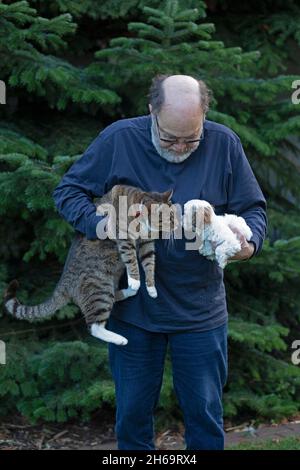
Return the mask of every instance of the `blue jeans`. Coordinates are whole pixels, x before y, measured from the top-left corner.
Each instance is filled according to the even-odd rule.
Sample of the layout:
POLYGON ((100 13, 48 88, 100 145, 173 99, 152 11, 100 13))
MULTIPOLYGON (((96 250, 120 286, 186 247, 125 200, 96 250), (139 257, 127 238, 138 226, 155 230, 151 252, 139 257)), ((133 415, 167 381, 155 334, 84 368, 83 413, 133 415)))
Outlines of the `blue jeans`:
POLYGON ((184 417, 186 450, 224 450, 222 391, 227 379, 227 323, 215 329, 203 332, 157 333, 150 332, 119 320, 111 316, 108 323, 107 328, 126 337, 128 341, 127 346, 119 346, 109 343, 109 355, 110 365, 115 385, 117 408, 115 428, 119 450, 155 450, 154 441, 154 421, 153 414, 159 398, 168 343, 170 347, 174 389, 184 417))

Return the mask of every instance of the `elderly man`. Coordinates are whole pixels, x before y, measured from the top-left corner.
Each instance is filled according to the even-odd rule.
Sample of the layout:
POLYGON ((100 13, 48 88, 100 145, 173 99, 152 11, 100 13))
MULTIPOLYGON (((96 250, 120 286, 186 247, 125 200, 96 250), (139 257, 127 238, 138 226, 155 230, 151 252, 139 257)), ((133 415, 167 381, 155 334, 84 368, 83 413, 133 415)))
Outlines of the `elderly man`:
MULTIPOLYGON (((184 236, 166 249, 166 240, 156 240, 156 283, 158 298, 151 298, 146 291, 142 270, 141 288, 136 295, 114 305, 108 328, 129 339, 127 346, 109 345, 110 364, 115 384, 117 405, 116 428, 119 449, 154 450, 153 414, 158 401, 161 387, 166 353, 169 346, 175 392, 184 416, 186 449, 224 449, 222 391, 227 379, 227 323, 228 317, 222 269, 216 263, 201 256, 197 250, 186 250, 186 240, 184 236)), ((209 92, 204 82, 186 75, 155 76, 149 94, 149 115, 120 120, 110 125, 99 134, 83 155, 68 171, 54 192, 54 198, 60 214, 77 230, 92 240, 102 236, 107 219, 97 217, 92 200, 93 196, 101 196, 116 184, 122 183, 137 186, 147 191, 163 191, 173 188, 173 202, 183 206, 191 199, 207 200, 213 205, 217 214, 232 213, 243 216, 254 234, 249 242, 241 238, 242 248, 233 259, 245 260, 257 254, 261 249, 266 231, 266 202, 245 155, 239 137, 227 127, 205 119, 209 104, 209 92)))

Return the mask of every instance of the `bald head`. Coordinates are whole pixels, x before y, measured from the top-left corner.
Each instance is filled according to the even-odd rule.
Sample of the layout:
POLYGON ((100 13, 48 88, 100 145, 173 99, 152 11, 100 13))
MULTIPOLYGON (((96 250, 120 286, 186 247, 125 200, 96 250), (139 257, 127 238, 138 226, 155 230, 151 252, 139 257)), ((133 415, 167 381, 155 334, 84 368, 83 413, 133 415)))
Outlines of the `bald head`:
MULTIPOLYGON (((202 106, 201 95, 201 88, 198 80, 188 75, 170 75, 157 82, 157 94, 153 93, 154 98, 149 106, 150 112, 159 115, 159 120, 162 124, 163 129, 169 134, 174 136, 183 137, 197 134, 203 121, 204 113, 202 106)), ((150 94, 150 102, 151 100, 151 92, 150 94)))
POLYGON ((179 124, 181 132, 185 133, 185 126, 188 133, 191 128, 193 129, 197 128, 197 123, 199 123, 203 113, 201 107, 199 83, 192 77, 184 75, 173 75, 165 79, 162 85, 163 86, 164 100, 161 110, 160 115, 162 121, 167 122, 169 126, 177 132, 179 131, 178 126, 179 124))
POLYGON ((200 92, 199 85, 198 81, 191 77, 186 75, 173 75, 167 78, 166 78, 162 85, 163 86, 164 98, 163 108, 170 112, 172 110, 188 109, 190 108, 199 109, 200 105, 200 92))
POLYGON ((186 107, 193 106, 200 106, 204 115, 208 112, 210 99, 210 91, 204 82, 191 76, 178 74, 179 75, 158 75, 154 77, 148 94, 149 100, 149 110, 155 114, 159 114, 163 106, 171 107, 178 106, 183 106, 186 102, 186 107))

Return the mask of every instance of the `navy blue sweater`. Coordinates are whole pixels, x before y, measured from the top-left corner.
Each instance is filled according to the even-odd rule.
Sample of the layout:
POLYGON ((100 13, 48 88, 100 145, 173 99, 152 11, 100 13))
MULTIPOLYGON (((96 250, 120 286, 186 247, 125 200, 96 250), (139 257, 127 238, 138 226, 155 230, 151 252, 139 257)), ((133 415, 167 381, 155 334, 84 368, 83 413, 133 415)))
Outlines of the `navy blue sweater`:
MULTIPOLYGON (((108 126, 94 139, 81 158, 73 164, 54 191, 53 195, 58 212, 78 231, 86 235, 87 239, 96 239, 96 226, 101 218, 96 215, 92 198, 101 196, 108 191, 116 184, 127 184, 139 187, 146 191, 163 191, 173 188, 172 202, 182 205, 190 199, 201 199, 209 201, 214 207, 217 214, 232 213, 243 216, 253 232, 252 242, 255 246, 255 255, 261 250, 266 231, 267 222, 266 213, 266 202, 243 150, 239 137, 231 130, 225 126, 206 120, 204 126, 204 138, 197 149, 183 163, 171 163, 161 157, 157 152, 151 141, 151 116, 146 116, 120 120, 108 126)), ((156 285, 159 296, 155 299, 151 298, 146 291, 144 273, 140 265, 141 287, 137 295, 115 304, 111 314, 120 319, 151 331, 164 332, 174 332, 183 330, 202 331, 215 328, 226 322, 228 317, 222 269, 213 261, 207 260, 195 250, 185 250, 185 244, 187 239, 176 239, 172 247, 166 239, 155 240, 156 248, 156 285)), ((120 287, 126 287, 126 272, 120 282, 120 287)))

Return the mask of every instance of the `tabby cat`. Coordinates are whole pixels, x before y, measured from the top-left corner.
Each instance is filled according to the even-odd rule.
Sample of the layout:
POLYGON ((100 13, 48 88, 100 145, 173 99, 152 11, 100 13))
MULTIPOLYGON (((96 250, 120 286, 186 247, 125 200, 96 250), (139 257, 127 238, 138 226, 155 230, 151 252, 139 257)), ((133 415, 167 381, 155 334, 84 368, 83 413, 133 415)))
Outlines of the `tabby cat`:
MULTIPOLYGON (((155 240, 135 235, 129 229, 127 239, 105 239, 87 240, 84 235, 77 233, 71 245, 61 277, 51 297, 41 304, 33 306, 22 305, 16 297, 18 282, 15 280, 10 283, 5 293, 4 306, 8 313, 18 319, 32 321, 36 319, 51 317, 56 311, 71 301, 80 307, 91 334, 99 339, 121 345, 127 344, 127 339, 106 329, 105 327, 114 303, 136 294, 140 286, 140 278, 137 254, 145 272, 146 288, 151 297, 157 297, 154 278, 155 266, 155 240), (118 290, 118 283, 126 267, 128 282, 128 289, 118 290)), ((151 211, 151 204, 156 204, 157 212, 163 203, 171 207, 172 190, 161 193, 155 192, 146 192, 136 187, 125 185, 117 185, 101 198, 94 201, 97 208, 104 207, 108 203, 115 208, 116 218, 116 236, 122 220, 128 229, 132 221, 138 216, 140 224, 147 228, 149 234, 151 229, 161 232, 162 228, 161 216, 157 227, 152 227, 150 219, 138 211, 132 217, 118 212, 119 206, 119 196, 126 196, 128 208, 133 204, 145 205, 149 215, 151 211)), ((170 235, 172 236, 175 225, 174 212, 170 211, 170 235)))

